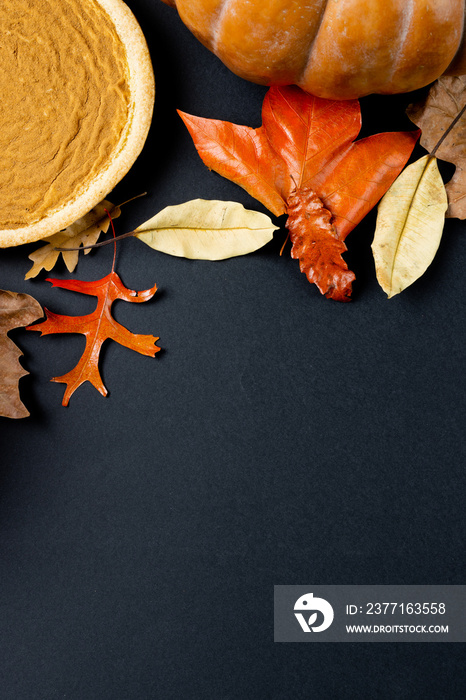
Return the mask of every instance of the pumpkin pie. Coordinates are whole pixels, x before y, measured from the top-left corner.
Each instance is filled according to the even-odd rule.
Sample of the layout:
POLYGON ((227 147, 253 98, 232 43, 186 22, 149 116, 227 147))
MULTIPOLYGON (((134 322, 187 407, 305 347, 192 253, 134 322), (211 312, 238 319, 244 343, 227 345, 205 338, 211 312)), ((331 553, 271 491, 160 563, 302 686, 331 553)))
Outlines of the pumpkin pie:
POLYGON ((150 57, 144 36, 134 16, 122 0, 3 0, 0 22, 0 246, 5 247, 37 240, 63 229, 88 212, 109 193, 127 172, 141 151, 151 123, 154 94, 154 81, 150 57))

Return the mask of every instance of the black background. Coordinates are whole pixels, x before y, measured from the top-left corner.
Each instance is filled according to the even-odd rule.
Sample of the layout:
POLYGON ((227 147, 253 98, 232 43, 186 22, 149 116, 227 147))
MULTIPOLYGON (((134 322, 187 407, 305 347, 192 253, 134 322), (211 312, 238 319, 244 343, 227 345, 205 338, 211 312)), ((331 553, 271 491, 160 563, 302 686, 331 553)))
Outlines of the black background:
MULTIPOLYGON (((160 290, 148 304, 115 304, 115 317, 132 331, 160 336, 161 353, 150 359, 111 342, 105 346, 100 367, 110 396, 103 398, 88 382, 77 390, 67 408, 61 407, 64 385, 48 381, 74 367, 85 344, 81 336, 46 336, 20 330, 10 333, 24 352, 23 362, 30 374, 21 381, 21 395, 32 415, 20 421, 1 419, 0 546, 1 699, 9 700, 106 700, 280 698, 460 698, 464 689, 464 647, 456 644, 273 644, 273 584, 464 584, 465 340, 463 305, 466 286, 466 226, 449 219, 437 258, 423 278, 390 301, 377 284, 370 248, 376 217, 372 214, 348 237, 348 262, 357 275, 353 303, 341 304, 324 299, 299 271, 298 262, 278 253, 286 234, 283 228, 269 245, 255 254, 221 262, 190 261, 159 254, 133 238, 118 245, 117 269, 127 287, 144 290, 156 283, 160 290)), ((133 228, 164 207, 197 198, 234 200, 259 211, 266 211, 239 187, 207 171, 175 109, 258 127, 265 89, 236 78, 185 29, 175 11, 158 1, 133 0, 129 3, 147 36, 158 86, 153 124, 143 154, 109 199, 117 203, 146 190, 149 195, 127 206, 116 225, 118 234, 133 228)), ((56 313, 81 314, 94 309, 94 299, 51 287, 44 276, 24 282, 34 244, 0 253, 1 287, 30 294, 56 313)), ((413 96, 362 99, 364 133, 412 127, 403 112, 413 96)), ((81 257, 73 279, 99 279, 110 272, 113 250, 108 246, 81 257)), ((63 264, 51 276, 70 278, 63 264)))

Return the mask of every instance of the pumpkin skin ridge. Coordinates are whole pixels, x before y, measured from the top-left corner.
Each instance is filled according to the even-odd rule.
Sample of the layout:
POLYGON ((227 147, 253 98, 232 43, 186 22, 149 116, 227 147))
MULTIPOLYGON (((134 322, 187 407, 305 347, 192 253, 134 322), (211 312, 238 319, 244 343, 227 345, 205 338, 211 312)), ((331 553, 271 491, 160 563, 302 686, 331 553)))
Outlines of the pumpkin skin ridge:
POLYGON ((314 46, 314 51, 309 68, 299 86, 306 91, 327 98, 350 99, 371 94, 386 94, 405 93, 428 85, 443 73, 451 62, 461 39, 459 28, 464 17, 464 0, 409 0, 409 5, 398 0, 388 4, 382 0, 370 0, 370 12, 362 17, 349 10, 358 8, 358 0, 339 0, 339 4, 328 2, 323 26, 314 46), (398 44, 398 34, 401 20, 407 16, 407 39, 400 50, 398 44), (388 61, 392 67, 390 71, 385 69, 388 61))
POLYGON ((212 49, 215 54, 217 54, 218 48, 218 38, 220 33, 220 29, 222 22, 222 20, 229 8, 230 0, 221 0, 218 8, 212 22, 210 26, 211 41, 212 49))
POLYGON ((322 8, 320 14, 319 22, 316 29, 314 35, 309 43, 308 49, 303 63, 302 68, 295 82, 296 85, 300 86, 303 80, 307 70, 310 64, 314 45, 316 41, 323 23, 328 4, 327 2, 322 8))
POLYGON ((392 85, 397 72, 401 67, 404 55, 404 50, 409 39, 409 34, 414 15, 414 7, 413 0, 408 0, 409 15, 403 17, 402 25, 400 31, 400 44, 397 51, 397 59, 391 69, 383 79, 379 88, 377 88, 374 92, 381 94, 393 94, 393 89, 390 87, 383 87, 392 85))
POLYGON ((264 6, 260 0, 161 0, 167 4, 176 7, 182 20, 201 43, 214 53, 234 73, 244 79, 264 85, 297 85, 307 92, 328 99, 348 100, 371 94, 400 94, 419 89, 433 82, 442 75, 466 75, 465 0, 337 0, 272 0, 264 6))
MULTIPOLYGON (((218 56, 222 49, 218 47, 221 33, 222 23, 233 1, 235 0, 220 0, 220 5, 212 22, 209 28, 211 36, 206 40, 200 39, 203 44, 218 56)), ((327 0, 323 0, 324 3, 321 7, 319 21, 314 32, 314 36, 310 40, 308 46, 308 50, 303 53, 303 59, 301 63, 301 67, 298 73, 298 78, 292 83, 288 81, 278 81, 273 84, 284 86, 294 84, 299 85, 300 77, 305 73, 311 53, 313 45, 318 35, 328 3, 327 0)), ((177 9, 176 0, 163 0, 174 7, 177 9)), ((270 81, 259 81, 259 84, 270 85, 270 81)))
MULTIPOLYGON (((224 10, 222 14, 222 22, 216 25, 215 44, 217 48, 216 55, 235 73, 241 77, 265 85, 283 85, 296 84, 297 76, 304 71, 310 44, 316 35, 316 30, 322 18, 326 0, 316 0, 312 3, 302 3, 296 0, 271 0, 263 5, 256 1, 246 3, 242 0, 229 0, 229 11, 224 10)), ((215 0, 194 0, 194 4, 187 0, 178 0, 180 15, 185 22, 188 12, 191 25, 195 19, 194 6, 211 7, 215 0), (184 9, 189 5, 189 10, 184 9)), ((203 14, 204 44, 213 27, 206 22, 203 14)))
MULTIPOLYGON (((320 61, 314 57, 314 51, 318 51, 318 44, 322 42, 322 36, 320 36, 321 28, 326 35, 328 31, 324 24, 329 20, 328 14, 330 15, 329 9, 330 5, 329 1, 327 0, 324 10, 322 14, 319 29, 315 36, 311 46, 306 66, 297 84, 302 89, 325 99, 335 99, 335 91, 332 87, 328 92, 324 86, 316 90, 309 89, 308 85, 309 81, 309 74, 313 72, 315 63, 317 65, 320 61)), ((368 94, 382 90, 387 81, 387 76, 384 76, 379 79, 377 87, 369 92, 354 91, 346 92, 336 99, 350 100, 365 96, 368 94)), ((344 83, 348 83, 351 79, 354 73, 348 73, 341 76, 344 83)), ((338 87, 337 90, 344 92, 344 87, 338 87)), ((413 0, 405 0, 410 3, 413 0)), ((343 61, 343 55, 340 60, 343 61)))
POLYGON ((463 15, 463 21, 462 34, 457 51, 446 71, 445 70, 444 75, 458 76, 466 74, 466 0, 465 1, 465 11, 463 15))
MULTIPOLYGON (((462 32, 458 39, 458 43, 457 48, 450 58, 446 57, 443 63, 443 67, 440 71, 439 77, 444 74, 453 61, 455 56, 461 48, 464 38, 464 12, 463 10, 462 19, 462 32)), ((397 70, 401 69, 403 57, 402 49, 399 53, 400 54, 399 59, 392 72, 389 83, 389 88, 385 90, 385 94, 393 94, 393 85, 396 84, 396 78, 397 70)), ((414 0, 410 0, 411 4, 410 6, 412 11, 410 19, 412 22, 416 8, 414 4, 414 0)), ((403 44, 403 49, 404 49, 409 40, 409 28, 403 44)), ((437 78, 433 78, 418 87, 424 87, 432 82, 437 78)), ((414 19, 414 25, 415 23, 415 17, 414 19)))
POLYGON ((412 0, 409 0, 409 4, 408 7, 410 11, 408 15, 403 17, 403 21, 402 26, 400 32, 400 37, 403 37, 400 40, 400 45, 398 53, 398 58, 393 66, 389 76, 386 82, 390 84, 392 83, 395 75, 400 66, 403 56, 403 50, 405 47, 409 37, 409 32, 413 18, 414 12, 414 8, 412 0))

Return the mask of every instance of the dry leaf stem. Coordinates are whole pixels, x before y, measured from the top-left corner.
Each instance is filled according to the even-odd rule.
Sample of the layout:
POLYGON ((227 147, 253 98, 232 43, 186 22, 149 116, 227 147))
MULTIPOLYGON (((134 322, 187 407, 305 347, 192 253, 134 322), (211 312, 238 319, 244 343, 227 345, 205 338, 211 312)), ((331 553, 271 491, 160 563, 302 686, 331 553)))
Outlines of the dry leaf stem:
POLYGON ((433 157, 449 134, 460 120, 466 110, 466 103, 451 123, 430 153, 430 156, 433 157))

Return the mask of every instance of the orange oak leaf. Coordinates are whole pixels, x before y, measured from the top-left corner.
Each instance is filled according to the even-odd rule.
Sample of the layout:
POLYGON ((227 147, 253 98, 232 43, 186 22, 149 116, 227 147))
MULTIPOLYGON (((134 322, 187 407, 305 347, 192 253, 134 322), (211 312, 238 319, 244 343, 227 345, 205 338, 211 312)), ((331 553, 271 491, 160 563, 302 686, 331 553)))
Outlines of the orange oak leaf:
POLYGON ((306 274, 309 281, 316 284, 322 294, 327 295, 332 290, 331 298, 344 302, 351 294, 351 285, 355 278, 354 273, 348 270, 347 263, 343 260, 342 255, 347 249, 345 243, 339 239, 335 227, 331 224, 332 215, 312 189, 301 189, 288 197, 288 214, 287 225, 292 245, 291 256, 300 260, 300 270, 306 274), (313 224, 311 228, 307 227, 308 219, 312 219, 313 224))
POLYGON ((262 109, 262 127, 255 129, 217 120, 206 119, 179 112, 191 135, 199 154, 207 166, 241 186, 277 216, 287 212, 287 225, 293 245, 291 255, 299 259, 301 269, 326 297, 341 301, 349 301, 353 277, 341 255, 347 249, 343 242, 348 234, 378 202, 405 166, 421 131, 383 133, 355 141, 361 127, 361 112, 358 100, 338 101, 321 99, 304 92, 296 86, 271 87, 266 94, 262 109))
POLYGON ((85 349, 76 367, 66 374, 51 380, 67 384, 62 404, 67 407, 71 396, 78 387, 88 380, 104 397, 108 393, 102 381, 98 367, 100 351, 105 340, 111 339, 144 355, 153 356, 162 348, 154 345, 159 338, 151 335, 134 334, 126 329, 113 318, 111 311, 112 303, 118 299, 139 303, 147 301, 154 296, 157 287, 142 291, 130 290, 124 285, 116 272, 112 269, 111 273, 100 280, 92 281, 47 279, 53 286, 97 297, 97 305, 95 311, 87 315, 74 317, 56 314, 44 308, 46 320, 39 324, 28 326, 27 330, 41 331, 41 336, 56 333, 77 333, 85 335, 86 339, 85 349))

